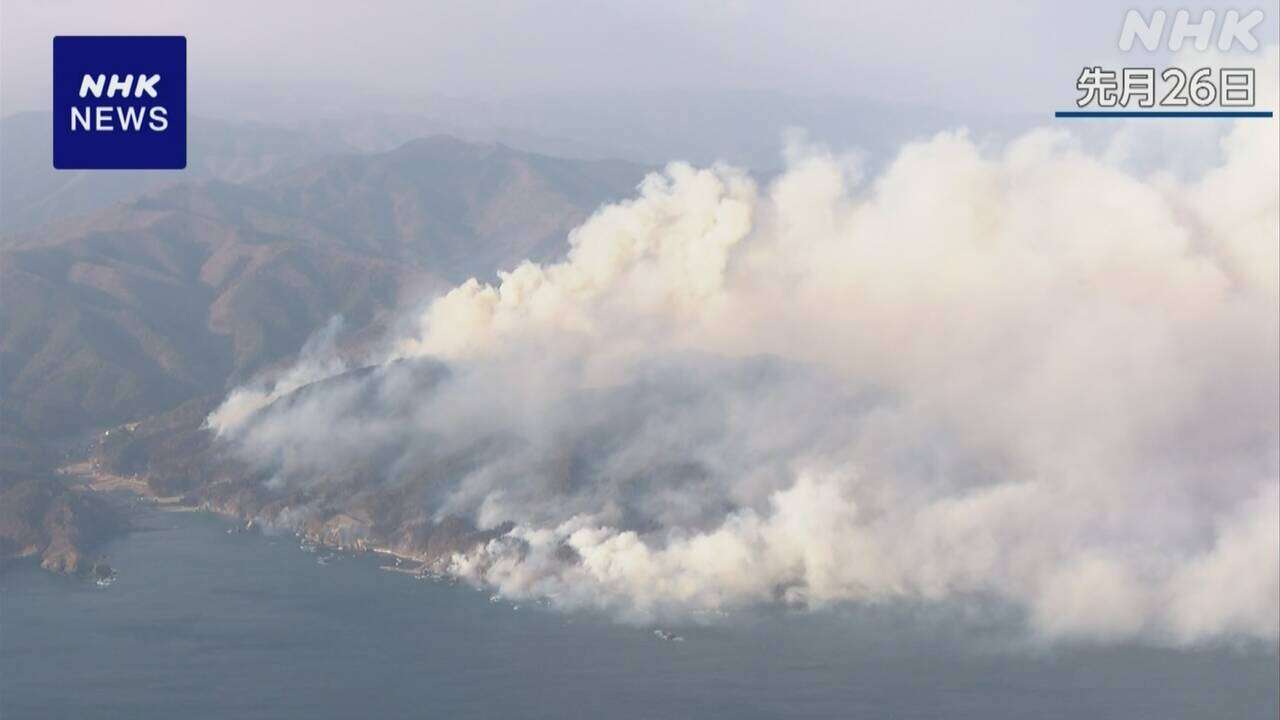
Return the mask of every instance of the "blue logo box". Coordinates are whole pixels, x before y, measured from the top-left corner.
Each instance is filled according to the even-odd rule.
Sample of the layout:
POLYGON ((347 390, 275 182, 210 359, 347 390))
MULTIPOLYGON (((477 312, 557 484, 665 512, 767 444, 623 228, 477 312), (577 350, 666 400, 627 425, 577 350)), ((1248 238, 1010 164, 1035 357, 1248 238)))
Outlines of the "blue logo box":
POLYGON ((53 39, 53 166, 57 169, 182 169, 186 167, 186 38, 182 36, 58 36, 53 39))

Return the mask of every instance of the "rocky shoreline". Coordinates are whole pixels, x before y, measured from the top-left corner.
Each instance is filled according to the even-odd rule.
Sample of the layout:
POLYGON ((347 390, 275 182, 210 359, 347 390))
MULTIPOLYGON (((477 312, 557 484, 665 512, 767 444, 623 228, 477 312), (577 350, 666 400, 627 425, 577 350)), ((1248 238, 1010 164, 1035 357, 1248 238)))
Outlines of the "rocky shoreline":
POLYGON ((440 576, 454 553, 465 553, 510 531, 509 525, 481 531, 459 518, 446 518, 438 522, 429 522, 424 518, 402 524, 391 533, 379 532, 372 512, 356 510, 312 510, 296 523, 281 524, 279 518, 289 515, 291 506, 281 498, 267 503, 242 487, 228 492, 228 483, 220 483, 213 488, 199 488, 185 495, 168 495, 157 492, 148 477, 139 475, 124 476, 112 473, 94 459, 62 468, 62 474, 78 479, 77 488, 95 496, 109 496, 124 493, 157 509, 172 512, 193 511, 214 513, 236 523, 228 532, 252 532, 270 528, 295 534, 303 545, 340 553, 373 553, 394 559, 394 569, 412 574, 440 576))
POLYGON ((132 527, 125 512, 116 504, 96 493, 67 485, 57 477, 25 479, 6 486, 0 494, 0 565, 30 560, 37 561, 43 569, 60 574, 79 575, 96 580, 112 577, 113 571, 104 557, 93 553, 107 541, 132 527))

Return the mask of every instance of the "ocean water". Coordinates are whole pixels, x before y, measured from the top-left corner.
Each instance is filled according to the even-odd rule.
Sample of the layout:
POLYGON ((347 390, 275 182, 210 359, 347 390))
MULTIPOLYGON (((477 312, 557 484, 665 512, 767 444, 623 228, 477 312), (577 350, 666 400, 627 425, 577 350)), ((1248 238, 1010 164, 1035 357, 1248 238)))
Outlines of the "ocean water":
POLYGON ((712 625, 665 628, 686 638, 684 642, 663 641, 650 628, 621 625, 599 617, 489 601, 488 593, 380 570, 374 557, 344 557, 322 566, 290 537, 225 533, 227 522, 207 514, 150 512, 141 530, 110 544, 105 551, 120 575, 108 589, 19 566, 0 575, 0 719, 105 718, 540 718, 1118 718, 1277 718, 1280 670, 1274 650, 1227 648, 1175 651, 1136 647, 1028 648, 1000 631, 910 612, 872 611, 749 615, 712 625))

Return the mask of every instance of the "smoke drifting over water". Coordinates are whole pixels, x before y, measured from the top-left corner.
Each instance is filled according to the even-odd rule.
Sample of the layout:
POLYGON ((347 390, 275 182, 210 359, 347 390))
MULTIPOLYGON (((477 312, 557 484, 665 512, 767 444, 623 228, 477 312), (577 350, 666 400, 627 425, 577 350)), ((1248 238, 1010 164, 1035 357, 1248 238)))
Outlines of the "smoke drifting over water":
MULTIPOLYGON (((341 371, 317 343, 276 391, 242 387, 209 420, 246 460, 273 471, 278 487, 303 486, 357 458, 376 459, 385 488, 423 481, 431 513, 471 517, 482 528, 514 523, 511 533, 453 561, 452 571, 497 587, 507 596, 547 596, 566 607, 595 607, 638 618, 774 603, 811 607, 840 602, 959 601, 992 596, 1024 610, 1033 632, 1044 637, 1191 643, 1230 637, 1276 639, 1280 620, 1280 151, 1276 120, 1245 120, 1223 134, 1218 162, 1193 178, 1135 174, 1109 158, 1087 153, 1064 131, 1035 131, 996 151, 985 151, 959 131, 907 146, 878 178, 860 178, 856 164, 818 149, 792 146, 787 171, 764 188, 735 168, 673 165, 644 181, 636 198, 602 209, 570 236, 566 259, 552 265, 522 264, 491 285, 471 280, 432 303, 370 372, 337 377, 286 403, 268 404, 285 392, 341 371)), ((1274 78, 1261 79, 1259 107, 1275 106, 1274 78)))

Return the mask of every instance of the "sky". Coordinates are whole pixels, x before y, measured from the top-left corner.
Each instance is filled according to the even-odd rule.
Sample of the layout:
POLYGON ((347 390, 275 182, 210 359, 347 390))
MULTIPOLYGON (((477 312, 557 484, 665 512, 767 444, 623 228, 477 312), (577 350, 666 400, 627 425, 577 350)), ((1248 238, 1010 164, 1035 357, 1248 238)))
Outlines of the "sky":
MULTIPOLYGON (((728 1, 724 2, 559 2, 512 0, 484 3, 428 2, 317 3, 288 0, 281 2, 86 2, 78 0, 7 0, 0 9, 3 44, 0 71, 3 113, 48 109, 52 36, 59 34, 185 34, 188 38, 192 111, 216 117, 295 116, 308 113, 425 110, 433 97, 485 100, 525 96, 624 93, 762 91, 824 97, 851 97, 964 112, 1039 113, 1071 101, 1080 65, 1113 59, 1124 9, 1166 7, 1157 3, 991 1, 980 3, 930 3, 875 0, 860 3, 728 1)), ((1276 1, 1239 7, 1262 7, 1269 19, 1257 36, 1264 45, 1275 41, 1276 1)))

